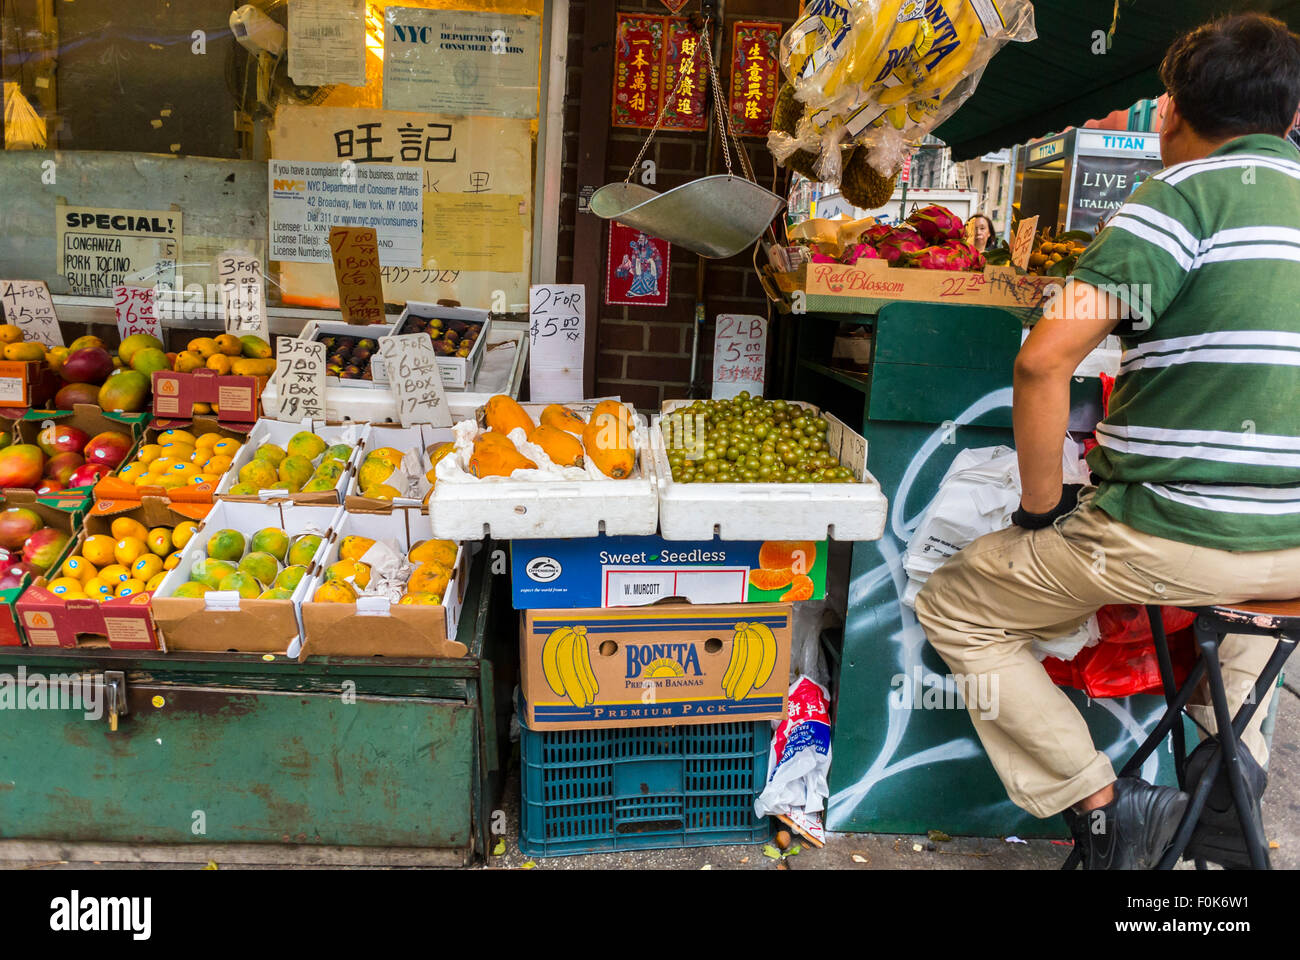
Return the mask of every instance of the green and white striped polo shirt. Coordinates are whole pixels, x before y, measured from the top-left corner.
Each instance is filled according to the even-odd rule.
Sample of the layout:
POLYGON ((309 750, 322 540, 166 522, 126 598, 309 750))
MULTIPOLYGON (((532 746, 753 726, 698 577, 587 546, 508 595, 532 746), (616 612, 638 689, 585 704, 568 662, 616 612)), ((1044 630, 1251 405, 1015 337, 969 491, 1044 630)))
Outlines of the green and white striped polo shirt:
POLYGON ((1137 188, 1079 260, 1073 276, 1097 286, 1113 285, 1141 320, 1117 328, 1125 350, 1106 419, 1096 427, 1099 446, 1088 455, 1089 466, 1102 479, 1094 503, 1121 522, 1159 537, 1221 549, 1254 551, 1300 547, 1300 151, 1280 137, 1253 134, 1230 141, 1208 157, 1167 168, 1137 188))

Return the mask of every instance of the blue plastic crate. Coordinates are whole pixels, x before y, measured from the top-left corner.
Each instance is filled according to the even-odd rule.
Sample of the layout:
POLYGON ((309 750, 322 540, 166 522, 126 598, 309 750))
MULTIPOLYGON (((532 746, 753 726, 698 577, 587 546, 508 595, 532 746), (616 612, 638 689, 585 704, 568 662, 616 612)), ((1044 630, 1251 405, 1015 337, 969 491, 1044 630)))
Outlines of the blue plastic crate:
POLYGON ((766 781, 771 727, 769 720, 692 725, 537 732, 521 728, 521 849, 526 855, 538 857, 635 849, 660 849, 763 842, 772 837, 771 819, 755 817, 753 803, 766 781))

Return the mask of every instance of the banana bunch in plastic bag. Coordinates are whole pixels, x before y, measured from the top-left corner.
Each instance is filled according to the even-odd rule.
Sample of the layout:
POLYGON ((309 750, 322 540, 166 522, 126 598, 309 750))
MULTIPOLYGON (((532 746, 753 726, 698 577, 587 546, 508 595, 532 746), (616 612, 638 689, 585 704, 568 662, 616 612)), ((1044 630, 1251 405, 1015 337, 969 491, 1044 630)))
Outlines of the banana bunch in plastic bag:
POLYGON ((838 182, 856 166, 855 180, 870 178, 861 168, 867 166, 884 181, 895 176, 909 149, 956 110, 972 94, 989 59, 1009 40, 1028 41, 1036 38, 1033 9, 1029 0, 809 0, 803 15, 780 41, 781 64, 788 80, 779 97, 769 147, 777 161, 827 182, 838 182))

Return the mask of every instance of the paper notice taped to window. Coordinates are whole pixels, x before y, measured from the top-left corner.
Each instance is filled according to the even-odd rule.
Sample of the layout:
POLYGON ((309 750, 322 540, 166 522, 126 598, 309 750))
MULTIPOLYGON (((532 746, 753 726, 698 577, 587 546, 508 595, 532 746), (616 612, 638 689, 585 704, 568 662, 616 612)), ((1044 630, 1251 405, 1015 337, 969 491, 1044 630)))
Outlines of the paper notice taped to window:
POLYGON ((332 84, 365 86, 365 0, 294 0, 288 8, 288 74, 295 83, 305 86, 318 86, 332 84))
POLYGON ((427 265, 432 260, 437 266, 475 272, 481 271, 511 273, 523 270, 525 216, 521 211, 527 209, 524 196, 514 194, 463 193, 437 193, 425 195, 423 215, 423 254, 427 265))

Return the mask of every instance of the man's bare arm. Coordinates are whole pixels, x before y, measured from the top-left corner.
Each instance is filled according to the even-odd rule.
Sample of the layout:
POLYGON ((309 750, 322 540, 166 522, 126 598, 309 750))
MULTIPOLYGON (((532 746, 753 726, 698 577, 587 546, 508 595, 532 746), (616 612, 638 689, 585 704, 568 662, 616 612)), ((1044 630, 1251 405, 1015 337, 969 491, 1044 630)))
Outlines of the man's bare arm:
POLYGON ((1059 300, 1034 327, 1016 357, 1014 369, 1013 426, 1022 484, 1022 508, 1031 513, 1048 513, 1060 502, 1062 488, 1061 449, 1068 423, 1070 379, 1077 366, 1114 328, 1118 321, 1118 303, 1091 285, 1074 279, 1064 289, 1059 300))

